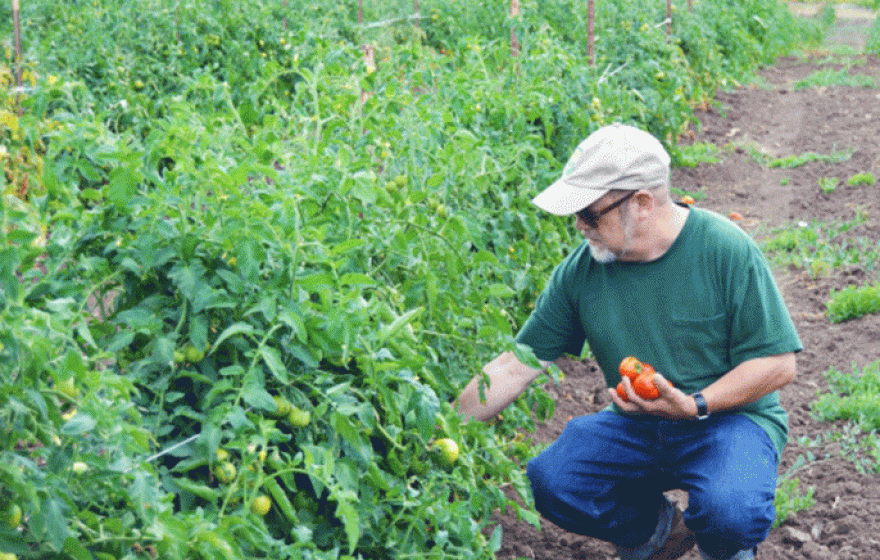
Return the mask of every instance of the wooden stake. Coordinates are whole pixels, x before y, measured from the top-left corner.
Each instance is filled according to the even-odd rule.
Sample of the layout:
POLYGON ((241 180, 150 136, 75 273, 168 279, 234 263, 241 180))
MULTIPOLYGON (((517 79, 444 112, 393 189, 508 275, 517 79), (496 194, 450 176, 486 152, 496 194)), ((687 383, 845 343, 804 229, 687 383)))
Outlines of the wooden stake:
POLYGON ((359 6, 358 15, 358 24, 363 24, 363 0, 358 0, 358 8, 359 6))
POLYGON ((417 28, 420 28, 420 9, 419 0, 414 0, 413 5, 414 3, 414 18, 415 24, 417 28))
POLYGON ((595 67, 595 0, 588 0, 587 13, 587 49, 589 64, 591 67, 595 67))
MULTIPOLYGON (((511 29, 511 40, 510 44, 511 54, 512 57, 518 57, 520 50, 520 46, 515 29, 511 29)), ((517 17, 520 13, 520 0, 511 0, 510 11, 510 15, 511 19, 517 17)))
POLYGON ((672 16, 672 0, 667 0, 666 13, 666 30, 667 34, 671 34, 672 16))
POLYGON ((14 63, 15 71, 14 71, 17 89, 15 100, 18 114, 21 116, 23 111, 20 102, 21 90, 23 86, 23 68, 21 39, 20 16, 19 0, 12 0, 15 58, 14 63))

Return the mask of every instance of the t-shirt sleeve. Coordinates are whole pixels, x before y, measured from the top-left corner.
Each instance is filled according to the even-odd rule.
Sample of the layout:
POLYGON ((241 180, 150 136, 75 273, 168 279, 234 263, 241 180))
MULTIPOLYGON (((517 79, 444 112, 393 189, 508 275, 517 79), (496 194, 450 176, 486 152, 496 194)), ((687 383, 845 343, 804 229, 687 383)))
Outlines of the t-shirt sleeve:
POLYGON ((803 347, 777 284, 765 259, 756 245, 749 244, 745 257, 732 267, 728 283, 730 312, 730 359, 733 366, 747 360, 790 352, 799 352, 803 347))
POLYGON ((545 289, 537 299, 534 310, 516 337, 516 341, 532 348, 537 358, 551 362, 564 354, 580 355, 585 341, 585 335, 580 320, 576 300, 572 295, 571 284, 576 274, 577 260, 575 255, 571 255, 555 269, 545 289))

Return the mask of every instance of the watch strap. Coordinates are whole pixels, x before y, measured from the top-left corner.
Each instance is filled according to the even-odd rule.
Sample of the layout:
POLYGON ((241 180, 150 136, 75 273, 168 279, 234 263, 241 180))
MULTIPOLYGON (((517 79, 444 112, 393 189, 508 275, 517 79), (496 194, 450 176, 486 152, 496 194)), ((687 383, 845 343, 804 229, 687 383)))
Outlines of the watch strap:
POLYGON ((699 392, 692 394, 692 399, 693 397, 697 406, 697 420, 704 420, 708 419, 710 415, 707 404, 703 395, 699 392))

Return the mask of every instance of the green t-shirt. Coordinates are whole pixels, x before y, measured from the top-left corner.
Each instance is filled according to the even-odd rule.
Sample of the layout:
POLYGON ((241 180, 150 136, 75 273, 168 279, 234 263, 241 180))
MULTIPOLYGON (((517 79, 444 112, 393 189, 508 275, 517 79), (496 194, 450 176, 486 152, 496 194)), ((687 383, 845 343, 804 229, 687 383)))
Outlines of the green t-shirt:
MULTIPOLYGON (((691 208, 683 229, 668 251, 657 260, 646 262, 614 262, 603 264, 592 259, 587 242, 582 243, 555 269, 544 292, 538 298, 534 311, 517 336, 517 341, 531 347, 539 359, 551 361, 564 354, 580 355, 587 342, 611 388, 619 382, 618 364, 630 354, 651 365, 684 393, 698 392, 745 360, 801 350, 802 345, 770 270, 756 243, 734 223, 708 210, 691 208)), ((788 437, 787 415, 779 403, 778 392, 774 392, 738 410, 766 430, 780 453, 788 437)))

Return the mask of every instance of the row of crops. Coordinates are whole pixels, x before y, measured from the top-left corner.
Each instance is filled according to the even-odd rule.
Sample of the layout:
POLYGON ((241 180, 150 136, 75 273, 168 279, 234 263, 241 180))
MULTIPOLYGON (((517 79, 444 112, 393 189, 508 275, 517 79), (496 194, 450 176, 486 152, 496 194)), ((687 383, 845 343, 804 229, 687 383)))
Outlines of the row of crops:
MULTIPOLYGON (((664 30, 665 2, 597 2, 596 66, 587 64, 584 3, 566 0, 523 1, 517 18, 509 18, 507 2, 421 0, 417 19, 409 2, 364 1, 361 25, 356 1, 21 0, 24 87, 15 88, 15 46, 7 40, 0 75, 0 157, 3 161, 0 264, 0 553, 41 559, 490 558, 504 536, 491 523, 491 512, 509 507, 535 522, 521 463, 532 453, 523 432, 554 409, 547 395, 536 388, 492 424, 463 424, 449 403, 460 387, 510 342, 551 268, 573 243, 570 223, 538 214, 527 201, 555 176, 577 141, 600 125, 621 121, 645 127, 673 146, 694 127, 693 110, 805 38, 819 39, 819 22, 796 22, 778 2, 767 0, 677 2, 671 35, 664 30), (519 57, 510 56, 511 30, 521 43, 519 57)), ((0 5, 1 37, 13 37, 11 8, 0 5)))

